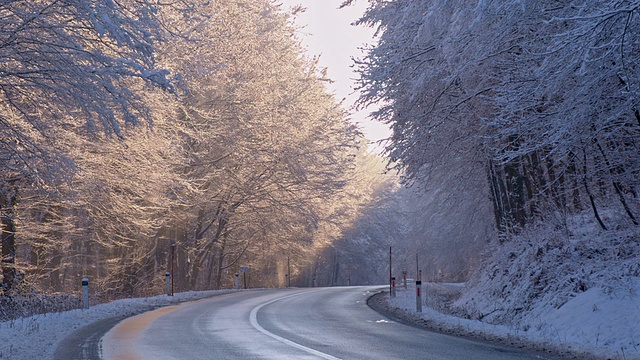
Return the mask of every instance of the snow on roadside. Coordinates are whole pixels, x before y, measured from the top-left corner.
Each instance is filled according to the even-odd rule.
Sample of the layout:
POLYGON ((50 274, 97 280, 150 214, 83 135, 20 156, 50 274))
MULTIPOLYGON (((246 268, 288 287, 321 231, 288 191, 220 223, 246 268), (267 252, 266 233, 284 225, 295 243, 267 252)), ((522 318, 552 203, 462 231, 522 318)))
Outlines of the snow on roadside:
MULTIPOLYGON (((640 255, 640 228, 625 223, 618 218, 619 224, 615 230, 601 231, 589 216, 572 216, 559 223, 547 221, 525 229, 508 241, 490 249, 491 256, 485 260, 481 270, 470 280, 461 297, 452 304, 452 312, 456 315, 489 323, 506 325, 528 338, 574 348, 579 348, 607 359, 640 359, 640 255)), ((615 214, 609 213, 608 221, 614 225, 615 214)))
POLYGON ((601 289, 592 288, 570 300, 560 308, 549 311, 537 318, 531 319, 531 323, 538 323, 531 332, 536 337, 562 343, 572 344, 594 352, 598 352, 608 357, 623 359, 640 359, 640 298, 632 295, 618 296, 614 294, 605 294, 601 289))
POLYGON ((63 312, 42 314, 8 321, 0 322, 0 359, 8 359, 15 360, 52 359, 57 346, 64 338, 80 328, 97 321, 111 317, 133 315, 159 307, 177 304, 231 292, 237 290, 219 290, 215 291, 208 291, 177 293, 172 297, 165 295, 145 298, 123 299, 94 306, 87 310, 77 309, 63 312))
MULTIPOLYGON (((421 318, 436 324, 436 328, 453 329, 453 333, 474 336, 478 333, 480 338, 500 338, 540 350, 569 351, 574 358, 581 359, 585 357, 618 360, 640 360, 640 228, 621 225, 614 231, 601 231, 590 217, 574 216, 559 222, 548 221, 528 228, 501 244, 496 244, 487 250, 488 255, 480 268, 464 287, 440 284, 426 283, 426 307, 421 318)), ((397 298, 389 301, 391 306, 415 313, 415 293, 410 291, 400 291, 397 298)), ((614 217, 610 214, 609 221, 613 222, 614 217)))
MULTIPOLYGON (((398 289, 396 298, 389 299, 388 294, 384 297, 392 308, 401 309, 407 314, 413 314, 423 319, 429 328, 458 335, 499 342, 514 346, 549 352, 553 354, 583 359, 589 357, 593 358, 619 360, 640 360, 640 300, 635 296, 613 297, 596 288, 587 291, 571 299, 559 309, 551 310, 548 307, 524 320, 539 325, 530 327, 525 331, 522 326, 511 326, 492 324, 475 319, 468 319, 434 310, 434 308, 448 308, 449 304, 435 303, 429 297, 438 297, 438 289, 432 283, 427 283, 423 295, 424 304, 422 315, 416 312, 415 290, 410 288, 408 290, 398 289)), ((459 289, 459 285, 450 284, 459 289)), ((443 284, 437 284, 441 289, 443 284)))

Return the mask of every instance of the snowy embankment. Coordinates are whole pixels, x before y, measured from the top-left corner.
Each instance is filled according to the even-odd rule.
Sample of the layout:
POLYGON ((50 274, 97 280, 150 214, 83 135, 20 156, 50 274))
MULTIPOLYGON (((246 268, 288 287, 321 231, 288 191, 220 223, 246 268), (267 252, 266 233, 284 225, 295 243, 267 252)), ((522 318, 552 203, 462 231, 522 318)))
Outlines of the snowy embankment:
MULTIPOLYGON (((426 283, 424 311, 420 318, 429 327, 483 339, 496 340, 506 344, 537 349, 578 359, 590 358, 623 360, 640 359, 640 231, 632 227, 628 231, 600 232, 580 226, 572 226, 575 230, 558 235, 541 227, 529 229, 505 244, 493 248, 481 271, 465 285, 426 283)), ((390 308, 404 309, 403 315, 415 318, 415 292, 411 290, 399 291, 397 298, 388 300, 390 308)))
POLYGON ((455 309, 451 301, 435 303, 431 297, 445 298, 440 291, 446 287, 449 294, 461 293, 462 284, 434 284, 428 283, 422 293, 427 304, 423 306, 422 315, 416 312, 415 290, 411 286, 408 290, 398 289, 396 298, 390 299, 387 292, 377 302, 383 302, 387 309, 396 316, 421 326, 441 332, 483 340, 521 348, 527 348, 571 359, 606 359, 625 360, 640 359, 640 348, 638 342, 640 331, 640 299, 636 297, 626 297, 622 299, 613 299, 596 289, 590 290, 572 299, 559 309, 547 311, 544 317, 531 316, 528 322, 538 324, 525 331, 522 325, 505 325, 488 323, 480 320, 461 317, 451 314, 455 309))
POLYGON ((79 309, 56 313, 42 314, 8 321, 0 322, 0 359, 20 360, 25 359, 53 359, 56 348, 63 339, 82 327, 104 319, 114 317, 135 315, 159 307, 173 305, 184 302, 196 300, 237 290, 220 290, 216 291, 208 291, 177 293, 173 296, 162 295, 148 298, 124 299, 94 306, 87 310, 79 309))

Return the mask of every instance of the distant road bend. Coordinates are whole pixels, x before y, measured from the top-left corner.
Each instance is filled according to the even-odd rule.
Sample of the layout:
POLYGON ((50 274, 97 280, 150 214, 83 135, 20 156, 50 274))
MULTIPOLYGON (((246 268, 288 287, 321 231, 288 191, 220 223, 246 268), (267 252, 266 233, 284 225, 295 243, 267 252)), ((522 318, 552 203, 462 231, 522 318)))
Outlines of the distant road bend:
POLYGON ((277 289, 231 293, 181 305, 163 308, 126 319, 119 323, 104 335, 101 344, 101 358, 106 360, 119 359, 410 359, 466 359, 510 359, 544 359, 539 355, 427 331, 395 322, 372 310, 365 301, 381 287, 333 287, 308 289, 277 289))

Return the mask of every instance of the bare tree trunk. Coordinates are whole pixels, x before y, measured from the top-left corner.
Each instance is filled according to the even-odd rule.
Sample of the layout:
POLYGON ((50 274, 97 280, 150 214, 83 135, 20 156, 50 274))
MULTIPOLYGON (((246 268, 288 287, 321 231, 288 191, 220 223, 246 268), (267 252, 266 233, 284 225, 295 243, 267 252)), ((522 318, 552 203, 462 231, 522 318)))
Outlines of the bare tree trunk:
POLYGON ((603 230, 607 230, 607 228, 600 217, 595 203, 593 195, 588 184, 587 175, 587 163, 586 152, 583 148, 583 184, 587 193, 589 197, 592 208, 596 219, 603 230))
POLYGON ((62 261, 63 256, 60 251, 56 248, 57 249, 53 249, 51 261, 49 266, 51 270, 50 277, 50 285, 51 289, 55 292, 63 291, 62 282, 60 276, 60 268, 62 261))
POLYGON ((2 280, 1 286, 4 291, 8 291, 11 290, 16 274, 15 265, 15 236, 14 238, 15 230, 15 224, 9 213, 2 213, 1 226, 1 245, 2 280))
POLYGON ((569 155, 569 164, 568 173, 574 174, 572 184, 571 201, 575 210, 578 211, 582 209, 582 203, 580 199, 579 183, 578 176, 579 176, 576 164, 576 156, 572 151, 569 155))
POLYGON ((216 276, 216 289, 219 289, 221 286, 221 281, 222 275, 224 268, 224 263, 226 244, 226 240, 227 242, 226 236, 222 236, 222 240, 220 243, 220 250, 217 263, 216 276))
MULTIPOLYGON (((207 278, 206 283, 209 289, 211 289, 212 287, 212 281, 214 269, 215 256, 214 252, 211 252, 208 257, 207 260, 207 270, 208 268, 207 274, 207 278)), ((215 284, 213 288, 216 289, 215 288, 215 284)))
MULTIPOLYGON (((614 188, 625 211, 633 223, 635 225, 639 225, 638 221, 634 215, 625 198, 621 188, 620 182, 614 178, 612 180, 612 184, 614 188)), ((624 168, 615 171, 604 151, 604 150, 598 141, 595 139, 593 140, 600 152, 604 160, 608 170, 609 174, 614 177, 616 173, 624 173, 624 168)))
POLYGON ((334 261, 334 266, 331 286, 335 286, 338 285, 339 274, 340 268, 339 257, 338 252, 339 251, 335 250, 334 261))
POLYGON ((504 224, 506 208, 505 210, 505 204, 503 200, 504 188, 496 167, 492 161, 489 162, 488 175, 491 192, 491 198, 493 205, 494 211, 494 215, 498 231, 503 232, 506 230, 504 224))
POLYGON ((8 291, 12 288, 16 274, 15 263, 16 250, 15 241, 15 223, 13 219, 14 211, 13 211, 17 201, 17 194, 14 186, 5 183, 0 189, 0 239, 1 243, 0 256, 0 262, 2 270, 2 281, 0 284, 1 289, 8 291))
POLYGON ((202 264, 197 259, 201 257, 193 255, 193 257, 195 260, 191 261, 191 265, 190 263, 191 268, 189 281, 190 285, 190 290, 196 290, 198 277, 199 277, 202 264))
POLYGON ((520 172, 522 159, 514 159, 512 162, 504 166, 504 171, 507 194, 509 194, 509 202, 510 214, 514 222, 520 226, 524 226, 526 222, 525 205, 525 186, 524 177, 520 172))

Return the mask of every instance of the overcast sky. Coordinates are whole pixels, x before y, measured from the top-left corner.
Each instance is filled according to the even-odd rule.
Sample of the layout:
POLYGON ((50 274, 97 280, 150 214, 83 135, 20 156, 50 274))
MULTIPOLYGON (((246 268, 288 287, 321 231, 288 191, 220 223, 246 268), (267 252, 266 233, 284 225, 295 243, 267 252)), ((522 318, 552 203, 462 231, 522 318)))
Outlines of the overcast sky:
MULTIPOLYGON (((328 76, 336 82, 330 86, 330 90, 335 92, 338 99, 346 98, 345 107, 350 107, 357 98, 357 94, 353 94, 354 80, 357 76, 352 70, 352 57, 361 57, 363 53, 358 49, 365 44, 373 44, 373 29, 360 26, 352 26, 351 23, 358 19, 365 10, 367 5, 367 1, 361 0, 354 5, 345 9, 337 9, 344 0, 280 0, 283 4, 283 8, 287 9, 297 4, 303 5, 308 10, 303 14, 298 15, 297 20, 298 25, 304 26, 299 35, 310 54, 321 55, 320 65, 328 68, 328 76)), ((390 132, 385 125, 365 119, 369 111, 363 111, 352 116, 355 121, 361 124, 366 136, 373 141, 388 137, 390 132)))

